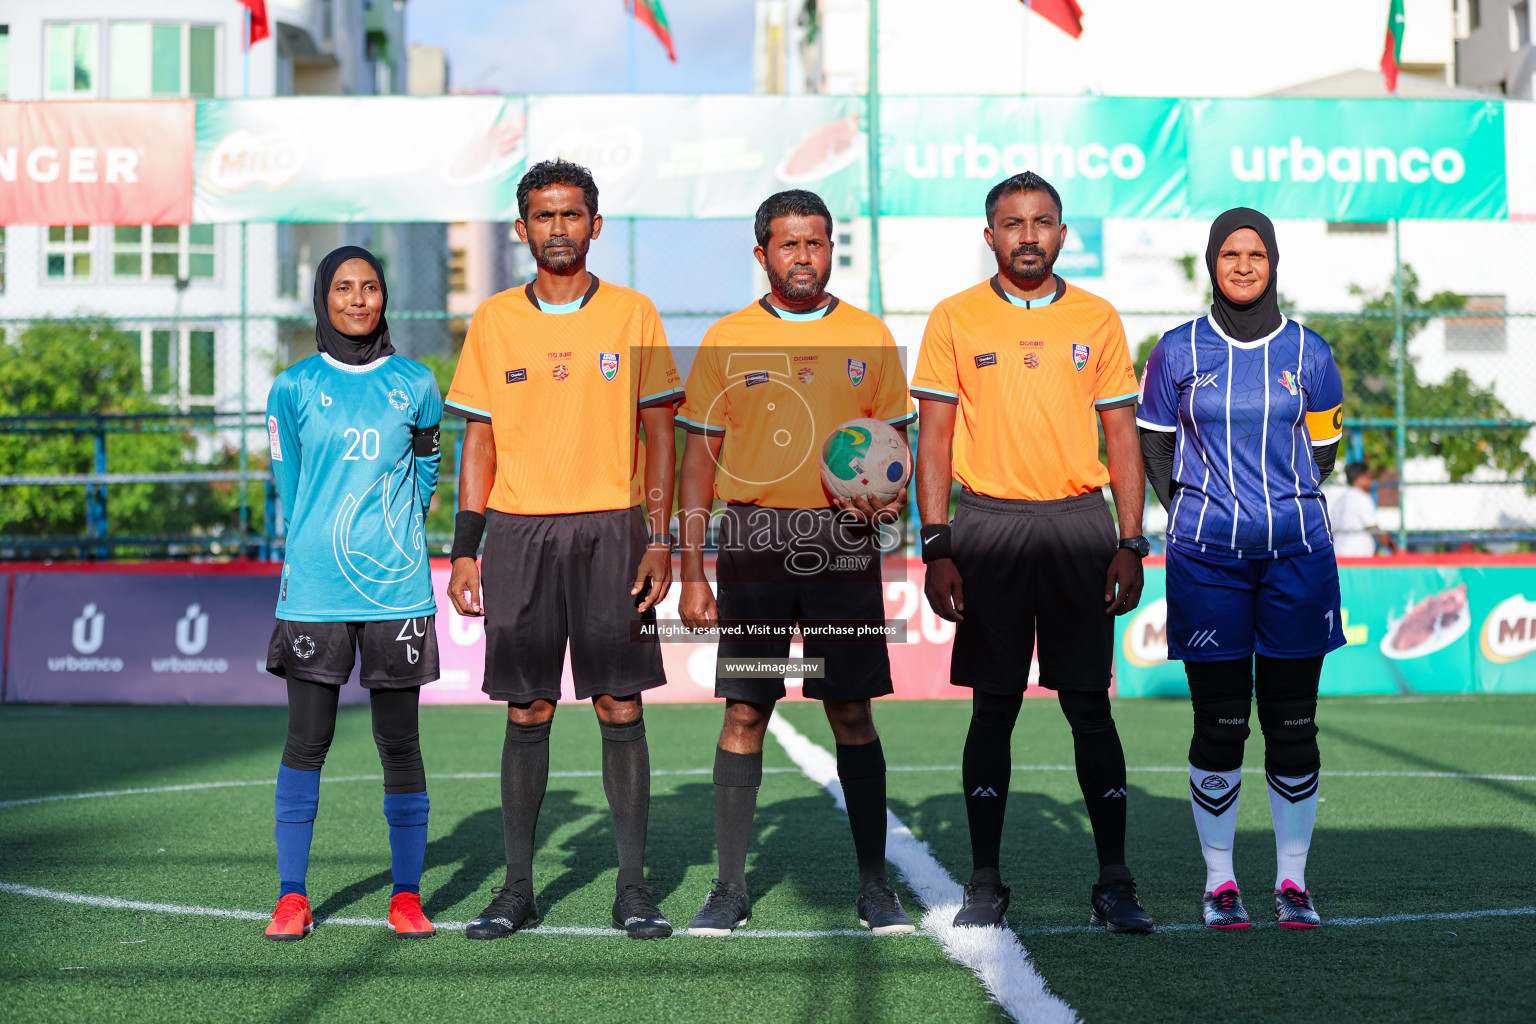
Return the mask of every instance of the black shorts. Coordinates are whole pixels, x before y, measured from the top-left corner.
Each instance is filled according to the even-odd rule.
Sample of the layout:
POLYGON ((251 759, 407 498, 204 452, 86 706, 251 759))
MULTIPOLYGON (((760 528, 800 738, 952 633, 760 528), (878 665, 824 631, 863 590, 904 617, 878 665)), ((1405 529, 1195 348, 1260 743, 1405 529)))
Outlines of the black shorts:
POLYGON ((629 696, 666 683, 658 639, 637 639, 638 622, 655 623, 654 607, 641 615, 631 591, 640 559, 650 541, 644 512, 636 508, 560 515, 512 515, 489 509, 481 570, 486 636, 486 666, 483 689, 492 699, 522 704, 537 700, 558 701, 566 647, 569 642, 576 697, 629 696))
POLYGON ((361 651, 360 683, 367 689, 405 689, 436 681, 439 677, 439 660, 434 614, 406 619, 358 622, 306 622, 278 619, 270 639, 266 669, 274 675, 330 685, 346 684, 361 651))
POLYGON ((1110 686, 1115 618, 1105 613, 1104 584, 1118 545, 1118 532, 1102 491, 1049 501, 1003 500, 961 491, 953 523, 952 545, 963 588, 964 618, 957 626, 951 658, 951 683, 1007 696, 1026 690, 1032 652, 1038 642, 1039 685, 1056 690, 1103 691, 1110 686))
MULTIPOLYGON (((723 511, 717 567, 717 606, 722 628, 734 623, 772 624, 883 623, 885 618, 880 569, 880 553, 872 530, 841 528, 834 523, 835 510, 771 508, 733 503, 723 511)), ((803 695, 818 700, 861 701, 893 693, 887 642, 883 637, 874 641, 805 639, 804 658, 824 660, 824 677, 804 679, 803 695)), ((715 696, 760 704, 771 703, 786 696, 784 679, 730 677, 717 662, 715 696)), ((764 641, 721 640, 718 658, 787 658, 791 639, 780 629, 778 636, 764 641)))

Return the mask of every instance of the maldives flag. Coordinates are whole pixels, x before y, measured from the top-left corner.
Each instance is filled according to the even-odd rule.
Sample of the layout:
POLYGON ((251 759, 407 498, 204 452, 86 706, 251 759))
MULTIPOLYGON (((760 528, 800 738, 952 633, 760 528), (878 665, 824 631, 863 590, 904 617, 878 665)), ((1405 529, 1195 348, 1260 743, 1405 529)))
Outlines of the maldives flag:
POLYGON ((1388 21, 1386 30, 1385 43, 1380 65, 1388 91, 1395 95, 1397 90, 1397 83, 1405 19, 1403 0, 1390 0, 1388 21))
POLYGON ((1082 33, 1082 23, 1083 13, 1076 0, 1023 0, 1024 5, 1042 16, 1073 37, 1078 39, 1082 33))
POLYGON ((677 60, 675 53, 669 25, 660 0, 625 0, 626 7, 631 10, 635 17, 653 33, 666 49, 670 61, 676 64, 677 60))
POLYGON ((236 0, 240 5, 248 9, 250 13, 250 30, 246 48, 269 37, 270 31, 268 19, 265 7, 265 0, 236 0))

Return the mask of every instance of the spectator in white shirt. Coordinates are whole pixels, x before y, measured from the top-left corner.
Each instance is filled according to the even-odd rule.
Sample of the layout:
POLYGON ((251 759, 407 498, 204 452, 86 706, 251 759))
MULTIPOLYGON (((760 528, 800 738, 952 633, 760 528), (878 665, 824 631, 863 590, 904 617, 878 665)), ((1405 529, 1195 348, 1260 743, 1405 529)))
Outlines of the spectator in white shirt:
POLYGON ((1370 557, 1375 555, 1378 543, 1396 554, 1398 546, 1377 524, 1378 508, 1371 494, 1372 475, 1369 467, 1363 461, 1348 464, 1345 471, 1348 486, 1340 496, 1329 504, 1334 549, 1337 557, 1370 557))

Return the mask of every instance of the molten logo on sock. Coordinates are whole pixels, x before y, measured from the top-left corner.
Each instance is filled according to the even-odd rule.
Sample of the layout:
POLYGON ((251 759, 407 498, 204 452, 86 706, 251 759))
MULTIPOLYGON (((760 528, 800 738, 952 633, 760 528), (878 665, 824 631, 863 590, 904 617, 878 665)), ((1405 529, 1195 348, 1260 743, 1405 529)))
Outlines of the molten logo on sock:
POLYGON ((995 797, 999 794, 991 787, 979 786, 969 795, 973 797, 995 797))

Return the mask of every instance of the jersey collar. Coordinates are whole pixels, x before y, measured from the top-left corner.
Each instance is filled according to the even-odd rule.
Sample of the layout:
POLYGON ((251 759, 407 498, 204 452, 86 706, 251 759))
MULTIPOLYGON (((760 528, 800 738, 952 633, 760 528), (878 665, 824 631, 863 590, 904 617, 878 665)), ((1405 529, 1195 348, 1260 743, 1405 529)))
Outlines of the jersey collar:
MULTIPOLYGON (((589 287, 580 301, 578 309, 584 309, 594 296, 598 289, 600 283, 597 275, 588 273, 591 279, 589 287)), ((544 312, 543 307, 534 292, 534 282, 530 281, 525 287, 525 293, 528 300, 535 309, 544 312)))
MULTIPOLYGON (((999 275, 994 275, 988 281, 994 293, 1003 301, 1017 308, 1033 308, 1015 305, 1009 298, 1002 288, 999 279, 999 275)), ((1058 301, 1064 296, 1067 286, 1065 281, 1058 275, 1053 274, 1056 284, 1056 289, 1051 301, 1045 305, 1051 305, 1058 301)))
MULTIPOLYGON (((759 305, 775 318, 781 319, 800 320, 800 317, 785 318, 779 309, 771 304, 766 295, 759 299, 759 305)), ((821 316, 815 319, 824 319, 832 314, 839 304, 839 299, 835 296, 831 296, 828 305, 819 309, 821 316)))
POLYGON ((321 356, 326 363, 334 368, 345 372, 357 374, 370 372, 385 364, 393 355, 386 355, 365 364, 360 365, 344 363, 334 358, 327 353, 321 352, 321 356))
POLYGON ((1251 341, 1239 341, 1228 336, 1221 328, 1213 317, 1206 315, 1204 319, 1212 331, 1230 345, 1244 349, 1249 349, 1263 346, 1283 333, 1291 321, 1283 315, 1280 325, 1274 331, 1262 338, 1251 341))

